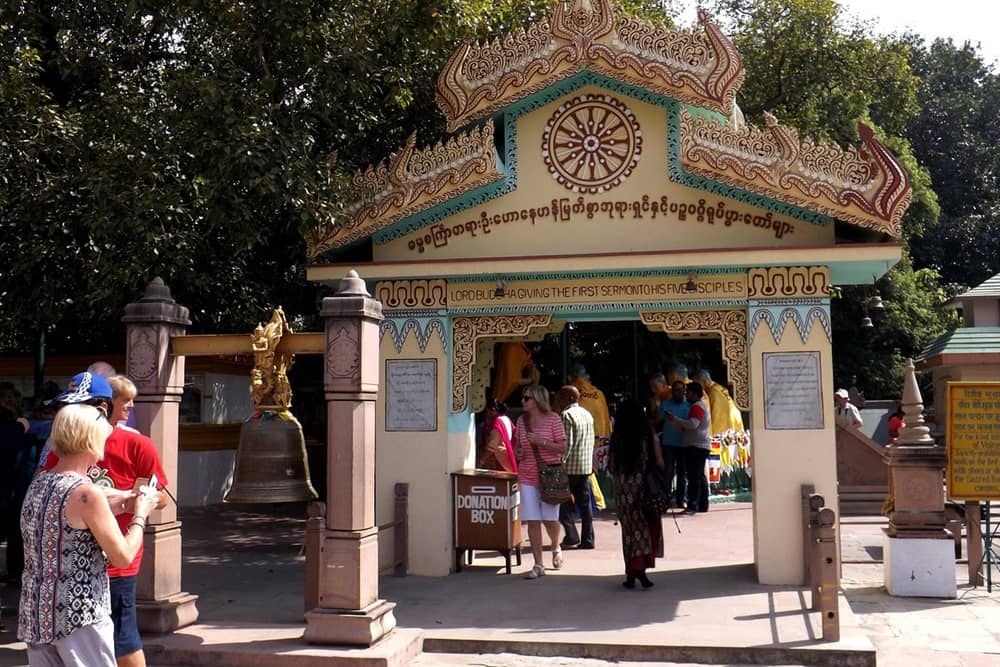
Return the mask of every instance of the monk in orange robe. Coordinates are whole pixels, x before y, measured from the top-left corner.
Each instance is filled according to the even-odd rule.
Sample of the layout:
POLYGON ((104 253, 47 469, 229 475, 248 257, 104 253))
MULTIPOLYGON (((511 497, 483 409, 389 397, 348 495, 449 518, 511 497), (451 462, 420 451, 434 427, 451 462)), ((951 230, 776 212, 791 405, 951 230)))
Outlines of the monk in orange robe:
POLYGON ((515 390, 519 391, 522 386, 533 384, 537 384, 540 378, 540 373, 534 364, 529 349, 522 343, 518 342, 500 343, 496 364, 496 374, 493 384, 493 397, 497 400, 506 401, 515 390))

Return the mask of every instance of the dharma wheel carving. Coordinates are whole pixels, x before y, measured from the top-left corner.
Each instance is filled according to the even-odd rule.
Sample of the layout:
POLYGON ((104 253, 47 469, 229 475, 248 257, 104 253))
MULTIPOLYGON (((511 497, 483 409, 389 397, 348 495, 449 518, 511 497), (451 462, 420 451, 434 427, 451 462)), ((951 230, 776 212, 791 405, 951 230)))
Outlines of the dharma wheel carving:
POLYGON ((640 159, 642 141, 640 127, 632 111, 620 101, 610 96, 589 94, 576 97, 559 106, 546 125, 543 134, 542 156, 548 170, 559 183, 575 192, 586 193, 598 193, 612 189, 623 182, 632 172, 640 159))

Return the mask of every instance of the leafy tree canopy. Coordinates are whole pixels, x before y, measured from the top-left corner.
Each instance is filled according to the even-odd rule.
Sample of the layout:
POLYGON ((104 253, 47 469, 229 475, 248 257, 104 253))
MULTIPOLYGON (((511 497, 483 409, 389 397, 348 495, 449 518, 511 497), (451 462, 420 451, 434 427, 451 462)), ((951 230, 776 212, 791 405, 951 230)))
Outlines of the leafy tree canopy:
MULTIPOLYGON (((302 228, 334 220, 341 175, 385 158, 416 128, 425 142, 445 135, 433 98, 435 77, 461 38, 503 35, 551 11, 551 0, 262 0, 253 4, 214 0, 152 0, 37 3, 31 1, 0 6, 0 257, 0 348, 27 350, 43 332, 54 351, 121 349, 121 311, 153 276, 161 275, 192 313, 195 331, 246 331, 275 304, 308 321, 315 313, 318 290, 304 281, 302 228)), ((939 214, 924 163, 939 183, 938 166, 922 150, 953 115, 962 112, 961 83, 949 84, 947 54, 915 60, 918 43, 872 36, 866 26, 846 23, 833 0, 717 0, 714 8, 743 54, 748 78, 738 101, 753 123, 766 109, 804 134, 848 144, 857 142, 856 121, 869 121, 903 161, 914 180, 914 203, 905 221, 907 236, 926 236, 939 214), (928 107, 945 90, 958 97, 941 107, 942 119, 915 135, 918 104, 928 107)), ((915 294, 906 296, 913 317, 886 318, 885 337, 895 336, 894 350, 907 349, 913 329, 937 330, 915 294)), ((674 4, 657 0, 626 0, 626 11, 665 21, 674 4)), ((917 279, 891 278, 899 290, 933 288, 934 272, 917 279)), ((861 366, 885 365, 884 350, 872 347, 861 366)), ((997 95, 979 105, 980 119, 997 112, 997 95)), ((971 63, 968 76, 995 92, 971 63)), ((996 209, 983 205, 972 212, 985 217, 996 209)), ((946 137, 935 155, 948 156, 946 137)), ((976 160, 987 160, 989 151, 976 151, 976 160)))
POLYGON ((873 286, 857 286, 845 288, 842 298, 833 300, 831 309, 834 351, 834 378, 838 386, 847 386, 852 377, 856 377, 868 396, 879 398, 900 397, 902 385, 902 363, 905 358, 917 356, 929 343, 959 325, 956 311, 946 311, 941 308, 947 296, 940 284, 940 277, 932 268, 915 269, 909 256, 904 256, 902 260, 873 286), (885 308, 879 311, 868 309, 869 299, 877 293, 882 299, 885 308), (871 317, 875 326, 867 331, 860 327, 862 317, 871 317))
MULTIPOLYGON (((222 0, 138 0, 128 3, 96 2, 10 3, 0 6, 0 93, 4 102, 0 122, 0 254, 6 258, 0 290, 0 348, 28 350, 40 334, 47 334, 51 350, 121 348, 120 312, 152 276, 161 275, 183 303, 192 309, 193 331, 246 330, 278 303, 291 315, 313 316, 318 289, 304 282, 302 228, 329 222, 335 215, 340 173, 349 172, 386 157, 415 128, 428 140, 443 136, 443 121, 433 101, 436 74, 462 37, 510 30, 550 10, 551 0, 339 0, 268 0, 237 4, 222 0)), ((659 3, 652 0, 629 0, 628 10, 649 14, 659 3)))
POLYGON ((1000 153, 995 149, 1000 142, 1000 77, 985 65, 979 53, 970 44, 957 45, 949 40, 936 40, 928 46, 919 38, 911 35, 904 38, 910 46, 912 69, 921 78, 918 93, 923 112, 909 120, 905 131, 917 157, 931 172, 934 191, 939 195, 942 213, 940 226, 913 240, 914 262, 937 269, 953 292, 976 285, 1000 271, 1000 153))

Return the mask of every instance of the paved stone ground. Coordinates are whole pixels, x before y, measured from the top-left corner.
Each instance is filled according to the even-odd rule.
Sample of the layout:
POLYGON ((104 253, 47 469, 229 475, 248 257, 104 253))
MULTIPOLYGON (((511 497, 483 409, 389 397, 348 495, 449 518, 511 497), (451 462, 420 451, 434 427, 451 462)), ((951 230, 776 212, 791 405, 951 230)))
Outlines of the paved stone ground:
MULTIPOLYGON (((754 583, 751 509, 746 503, 715 506, 706 514, 664 522, 668 555, 651 575, 657 586, 650 591, 627 591, 621 588, 620 538, 612 516, 604 514, 598 522, 598 550, 566 553, 566 566, 534 582, 516 576, 530 567, 530 556, 513 577, 502 574, 502 559, 485 553, 461 573, 444 578, 383 577, 381 596, 399 603, 396 615, 401 628, 420 628, 428 638, 506 642, 586 642, 622 646, 621 656, 604 660, 523 656, 499 651, 494 654, 423 653, 413 666, 452 665, 602 666, 629 657, 626 647, 727 645, 796 648, 877 648, 879 665, 965 667, 1000 665, 1000 589, 964 588, 965 564, 957 565, 960 598, 954 601, 889 597, 882 588, 881 519, 845 519, 841 527, 843 561, 842 642, 834 645, 821 643, 818 616, 803 610, 809 594, 798 587, 762 587, 754 583)), ((265 623, 272 636, 294 642, 302 630, 302 507, 252 508, 227 506, 184 511, 184 589, 199 594, 200 624, 173 636, 147 638, 147 645, 232 643, 238 628, 265 623)), ((24 652, 13 636, 15 596, 11 589, 3 590, 9 632, 0 636, 0 667, 25 664, 24 652)), ((694 662, 636 662, 632 665, 694 664, 694 662)))

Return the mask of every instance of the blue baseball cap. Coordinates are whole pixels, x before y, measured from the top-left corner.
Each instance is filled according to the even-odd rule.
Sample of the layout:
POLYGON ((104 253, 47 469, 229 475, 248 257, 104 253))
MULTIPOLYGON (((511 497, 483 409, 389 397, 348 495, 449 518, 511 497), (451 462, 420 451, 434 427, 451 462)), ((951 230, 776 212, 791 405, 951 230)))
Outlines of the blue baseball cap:
POLYGON ((55 403, 74 404, 83 403, 93 400, 103 400, 111 402, 113 394, 112 388, 105 378, 92 372, 83 372, 74 376, 68 384, 66 390, 54 398, 55 403))

